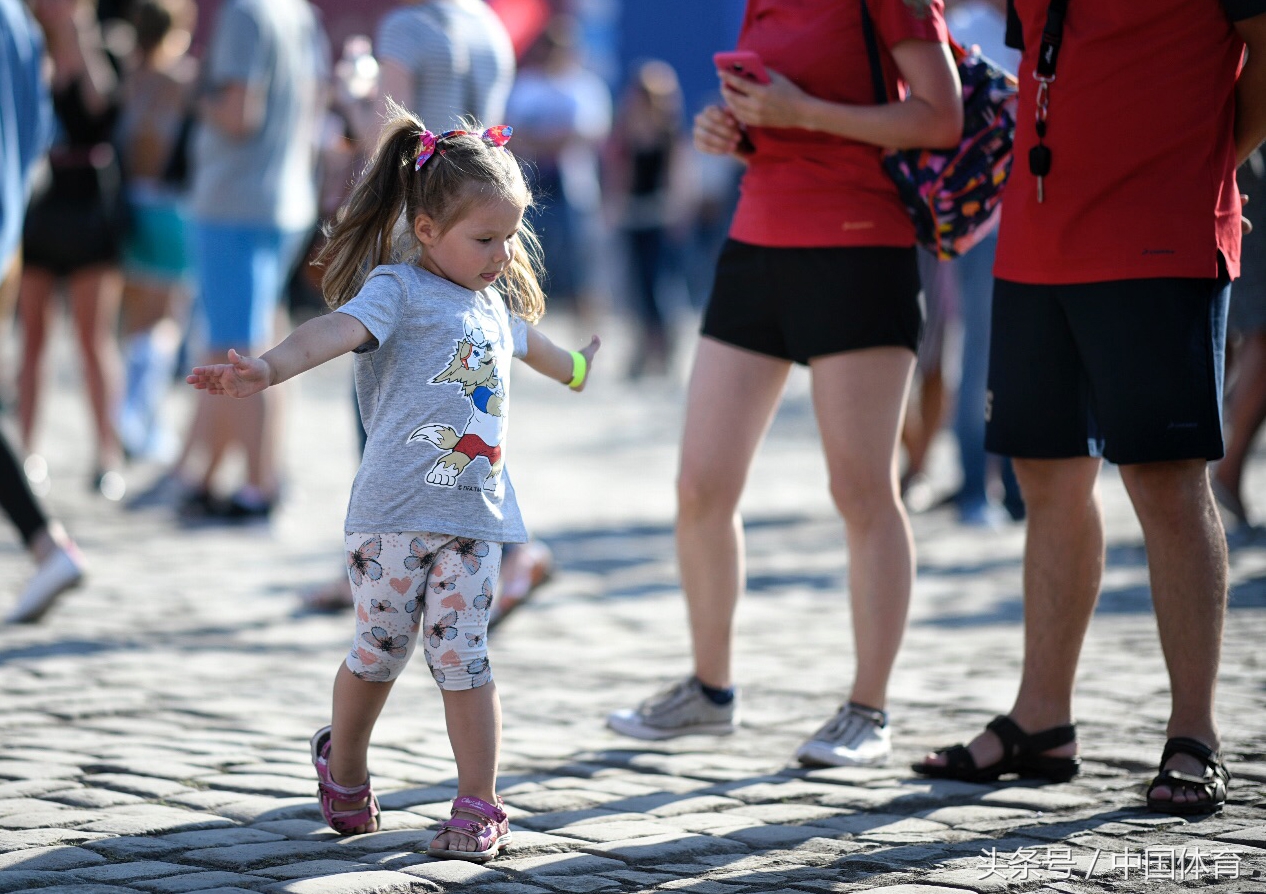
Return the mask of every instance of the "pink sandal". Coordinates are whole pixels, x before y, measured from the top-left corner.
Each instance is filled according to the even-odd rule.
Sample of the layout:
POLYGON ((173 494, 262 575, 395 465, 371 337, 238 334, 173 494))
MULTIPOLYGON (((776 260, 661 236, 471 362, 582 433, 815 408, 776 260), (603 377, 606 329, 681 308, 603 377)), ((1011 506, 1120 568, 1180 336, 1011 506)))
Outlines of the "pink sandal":
POLYGON ((503 848, 510 844, 512 835, 500 797, 496 806, 478 798, 463 795, 455 799, 452 805, 452 816, 442 824, 436 834, 436 838, 446 832, 456 833, 474 841, 477 849, 468 851, 436 847, 433 840, 427 851, 428 856, 444 859, 455 859, 483 863, 496 857, 503 848), (481 817, 479 821, 457 817, 459 811, 481 817))
POLYGON ((380 808, 369 779, 359 786, 342 786, 333 781, 328 765, 330 745, 331 727, 327 725, 316 732, 310 742, 312 761, 318 775, 318 797, 323 816, 330 828, 342 835, 356 834, 352 830, 372 822, 376 832, 379 827, 378 819, 380 808), (336 810, 332 805, 336 802, 356 802, 368 800, 364 806, 348 810, 336 810))

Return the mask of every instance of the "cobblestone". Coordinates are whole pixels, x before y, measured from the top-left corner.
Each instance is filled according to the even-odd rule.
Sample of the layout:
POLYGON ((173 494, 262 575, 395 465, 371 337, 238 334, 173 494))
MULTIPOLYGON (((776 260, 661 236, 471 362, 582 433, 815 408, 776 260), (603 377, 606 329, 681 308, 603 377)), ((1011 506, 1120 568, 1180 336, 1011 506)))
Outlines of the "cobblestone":
MULTIPOLYGON (((337 573, 342 557, 341 518, 355 465, 345 365, 334 364, 290 385, 287 503, 268 528, 185 530, 160 513, 126 513, 88 493, 85 416, 62 380, 53 385, 44 438, 54 486, 46 500, 73 532, 91 563, 89 580, 34 627, 0 629, 0 891, 90 894, 375 894, 471 890, 480 894, 850 892, 882 888, 885 894, 1099 893, 1266 892, 1266 532, 1232 534, 1232 589, 1218 711, 1233 781, 1223 815, 1194 821, 1147 814, 1141 795, 1162 748, 1169 694, 1151 612, 1142 539, 1115 471, 1102 475, 1110 570, 1083 655, 1077 707, 1084 773, 1064 785, 976 784, 916 778, 907 767, 928 749, 966 740, 1009 704, 1021 662, 1020 528, 964 530, 943 510, 913 518, 920 563, 908 635, 892 679, 893 761, 885 768, 802 769, 790 760, 796 746, 838 708, 851 672, 851 628, 844 588, 848 558, 830 502, 804 375, 794 375, 767 448, 757 459, 746 500, 749 589, 735 622, 744 721, 734 736, 639 743, 607 732, 601 719, 687 671, 688 640, 672 549, 672 484, 682 396, 679 382, 626 384, 600 375, 579 398, 523 375, 517 382, 512 468, 526 518, 557 553, 555 577, 490 639, 505 718, 501 783, 516 838, 508 852, 486 866, 427 858, 425 849, 458 790, 439 700, 425 668, 411 667, 396 685, 369 752, 384 828, 375 834, 340 839, 322 823, 306 740, 327 718, 330 682, 350 635, 349 618, 299 614, 296 593, 337 573), (1142 855, 1189 861, 1165 879, 1142 855)), ((0 540, 0 602, 19 588, 30 568, 16 539, 0 540)), ((1266 453, 1256 453, 1248 473, 1249 503, 1266 507, 1266 453)), ((948 488, 947 447, 933 450, 933 471, 948 488)))

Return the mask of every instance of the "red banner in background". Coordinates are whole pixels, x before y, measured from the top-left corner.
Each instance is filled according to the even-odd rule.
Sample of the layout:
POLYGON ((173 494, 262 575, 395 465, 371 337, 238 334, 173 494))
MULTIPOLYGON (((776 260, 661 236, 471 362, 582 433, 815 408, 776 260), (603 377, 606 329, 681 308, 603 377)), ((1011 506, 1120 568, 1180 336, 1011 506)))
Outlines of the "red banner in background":
POLYGON ((540 36, 552 14, 551 5, 545 0, 488 0, 488 4, 497 14, 505 25, 512 39, 517 57, 521 58, 529 46, 540 36))
MULTIPOLYGON (((340 55, 343 42, 350 35, 363 34, 372 38, 380 18, 399 4, 398 0, 310 0, 322 12, 322 19, 331 43, 334 59, 340 55)), ((520 57, 542 32, 552 12, 550 0, 487 0, 488 4, 504 22, 513 42, 516 53, 520 57)), ((194 44, 196 52, 201 52, 222 0, 198 0, 199 18, 194 44)))

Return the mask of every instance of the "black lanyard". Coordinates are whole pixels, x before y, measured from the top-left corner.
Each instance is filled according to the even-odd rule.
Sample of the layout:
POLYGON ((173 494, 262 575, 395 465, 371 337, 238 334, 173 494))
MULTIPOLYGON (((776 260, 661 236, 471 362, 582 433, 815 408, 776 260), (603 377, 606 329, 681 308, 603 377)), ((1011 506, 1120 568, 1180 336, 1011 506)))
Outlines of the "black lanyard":
POLYGON ((1062 40, 1063 29, 1069 0, 1051 0, 1048 10, 1034 71, 1034 77, 1038 82, 1036 102, 1035 125, 1038 142, 1029 152, 1029 169, 1036 179, 1038 203, 1044 202, 1044 179, 1050 173, 1052 158, 1051 150, 1044 143, 1047 127, 1050 89, 1055 79, 1056 64, 1062 40))

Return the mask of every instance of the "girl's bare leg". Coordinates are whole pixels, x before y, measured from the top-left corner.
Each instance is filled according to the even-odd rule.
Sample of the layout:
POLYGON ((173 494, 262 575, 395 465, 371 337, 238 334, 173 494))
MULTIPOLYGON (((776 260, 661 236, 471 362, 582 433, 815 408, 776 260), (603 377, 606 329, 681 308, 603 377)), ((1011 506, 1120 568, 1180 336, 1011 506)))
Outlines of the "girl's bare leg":
MULTIPOLYGON (((341 664, 336 675, 334 687, 329 759, 329 771, 334 783, 345 786, 359 786, 368 779, 367 751, 374 727, 393 685, 393 681, 375 682, 363 680, 352 674, 345 664, 341 664)), ((366 805, 366 801, 356 802, 333 802, 334 810, 352 810, 366 805)), ((377 823, 371 822, 351 830, 356 834, 375 831, 377 823)))
MULTIPOLYGON (((501 736, 501 710, 495 682, 467 690, 442 690, 447 728, 458 771, 458 795, 478 798, 491 804, 496 804, 496 782, 501 736)), ((469 837, 445 831, 434 840, 437 848, 468 851, 475 849, 475 844, 469 837)))

